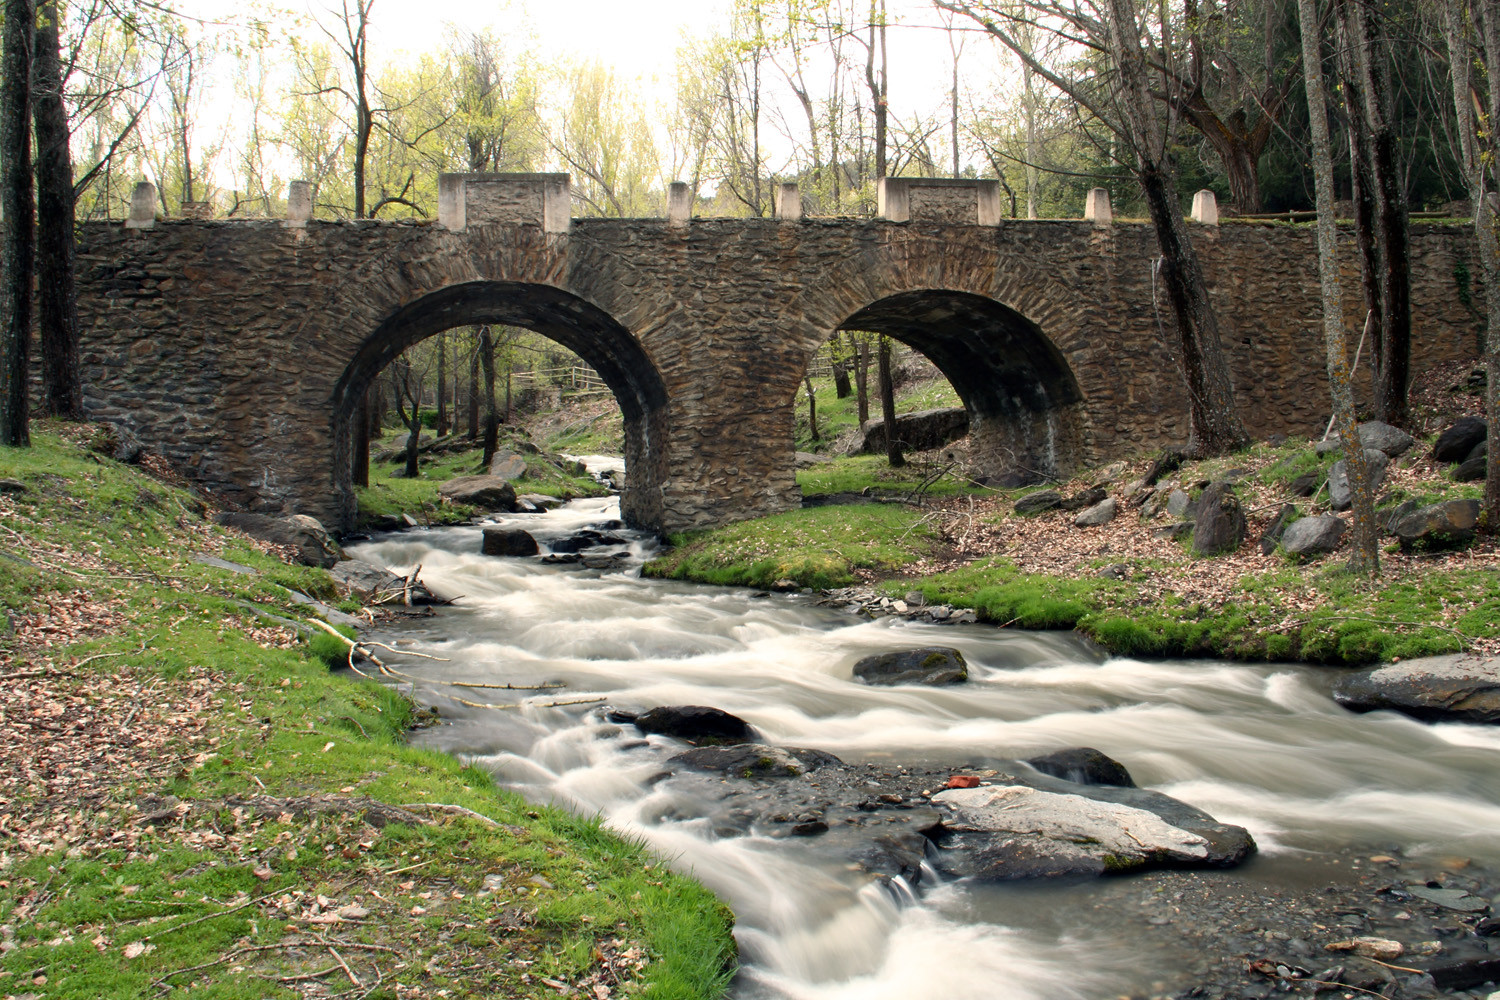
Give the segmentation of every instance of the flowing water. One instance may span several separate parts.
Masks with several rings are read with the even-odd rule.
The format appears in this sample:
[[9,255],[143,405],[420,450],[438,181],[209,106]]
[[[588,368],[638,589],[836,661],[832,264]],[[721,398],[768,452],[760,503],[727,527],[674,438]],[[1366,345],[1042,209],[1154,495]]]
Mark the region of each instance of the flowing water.
[[[734,908],[744,968],[736,986],[739,998],[896,999],[1109,997],[1150,978],[1146,965],[1174,960],[1130,946],[1099,898],[1128,890],[1128,878],[1045,887],[946,884],[903,895],[855,870],[813,838],[719,837],[704,805],[650,780],[679,745],[607,722],[598,704],[556,704],[600,697],[611,706],[712,705],[749,720],[771,743],[821,748],[846,760],[954,766],[986,756],[1017,757],[1069,746],[1093,746],[1126,764],[1136,781],[1252,830],[1262,854],[1229,877],[1284,884],[1319,878],[1318,858],[1345,845],[1396,846],[1409,853],[1462,854],[1488,864],[1500,863],[1500,730],[1460,724],[1423,724],[1390,714],[1353,715],[1329,699],[1329,673],[1307,667],[1106,658],[1070,635],[855,618],[798,597],[643,580],[633,567],[604,571],[480,556],[479,526],[396,534],[355,547],[350,553],[403,571],[418,563],[433,591],[462,599],[433,618],[401,627],[400,640],[449,660],[406,662],[419,701],[438,706],[446,723],[414,738],[480,764],[526,797],[605,817],[614,828],[643,838],[719,893]],[[958,646],[971,664],[970,683],[949,688],[867,687],[851,680],[852,662],[875,651],[934,644]],[[504,518],[547,542],[616,516],[615,500],[586,500],[549,513]],[[454,699],[484,697],[440,683],[454,680],[524,685],[563,682],[566,688],[519,694],[520,708],[475,708]],[[636,538],[627,546],[637,562],[651,544]]]

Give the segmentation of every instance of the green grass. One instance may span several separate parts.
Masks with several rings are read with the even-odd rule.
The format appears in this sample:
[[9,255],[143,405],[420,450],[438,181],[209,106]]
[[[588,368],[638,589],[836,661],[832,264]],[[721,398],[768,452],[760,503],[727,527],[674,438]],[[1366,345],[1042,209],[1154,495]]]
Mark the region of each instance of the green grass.
[[[804,496],[865,492],[886,497],[904,497],[918,488],[928,476],[943,467],[926,462],[912,462],[899,469],[891,468],[885,456],[860,455],[838,458],[796,471],[796,478]],[[972,486],[950,474],[933,483],[924,491],[926,495],[941,496],[963,493],[989,493],[994,491]]]
[[[623,995],[667,999],[722,996],[735,960],[730,913],[700,885],[592,820],[528,803],[447,755],[405,743],[414,706],[396,690],[345,672],[330,673],[337,640],[267,647],[244,631],[255,620],[233,602],[244,600],[291,619],[302,615],[276,580],[316,592],[330,584],[322,570],[287,567],[209,524],[194,497],[69,444],[59,433],[71,428],[36,426],[31,450],[0,449],[0,477],[19,479],[28,491],[5,497],[0,604],[9,616],[29,614],[70,593],[111,601],[125,622],[45,654],[60,666],[106,653],[54,682],[91,697],[106,678],[152,686],[135,726],[144,729],[159,699],[196,679],[216,692],[202,731],[175,725],[158,769],[120,773],[107,798],[73,814],[103,845],[0,852],[0,922],[13,930],[15,947],[0,954],[0,992],[76,998],[153,996],[163,978],[193,998],[294,996],[273,977],[306,974],[329,966],[327,951],[280,949],[293,933],[291,916],[319,894],[369,907],[369,919],[316,930],[400,953],[352,950],[346,957],[368,972],[371,956],[382,962],[390,997],[395,983],[456,996],[556,997],[541,977],[577,982],[599,966],[596,950],[637,945],[647,964]],[[394,804],[430,802],[465,807],[495,822],[427,811],[428,824],[367,826],[348,802],[367,799]],[[337,796],[347,807],[318,817],[259,817],[223,807],[224,798]],[[138,797],[174,795],[192,807],[185,817],[158,827],[135,824]],[[79,810],[79,804],[22,789],[6,811]],[[258,570],[254,577],[193,563],[186,556],[207,546]],[[19,670],[33,652],[3,638],[0,649]],[[486,875],[504,881],[498,893],[480,894]],[[284,897],[302,900],[285,911],[270,902]],[[127,959],[129,944],[153,950]],[[236,901],[270,899],[235,910]]]
[[[431,524],[463,523],[478,512],[474,507],[446,503],[439,497],[438,487],[449,479],[481,473],[482,449],[477,447],[434,456],[421,456],[418,478],[393,477],[392,473],[404,470],[404,460],[371,464],[369,487],[358,488],[359,522],[366,525],[384,516],[410,514],[420,522]],[[543,455],[528,454],[516,447],[518,440],[514,434],[503,434],[499,445],[525,455],[528,472],[513,483],[518,493],[539,493],[567,500],[580,497],[605,495],[608,491],[586,474],[578,474],[553,462]],[[378,443],[386,447],[404,442],[404,432],[398,430]],[[372,442],[372,451],[379,448]]]
[[692,580],[723,585],[769,587],[782,580],[791,580],[803,586],[822,588],[844,586],[853,582],[855,569],[892,570],[929,552],[933,539],[917,512],[899,505],[874,504],[801,509],[703,532],[672,536],[673,550],[643,567],[647,576]]
[[[805,384],[800,386],[793,404],[795,416],[794,440],[797,451],[824,452],[838,439],[858,426],[857,396],[853,394],[838,400],[833,379],[829,377],[812,379],[817,406],[818,440],[812,439]],[[917,381],[897,391],[895,400],[897,413],[908,413],[943,407],[954,407],[962,405],[955,390],[944,378]],[[869,402],[872,418],[879,419],[880,404],[872,367],[869,386]]]

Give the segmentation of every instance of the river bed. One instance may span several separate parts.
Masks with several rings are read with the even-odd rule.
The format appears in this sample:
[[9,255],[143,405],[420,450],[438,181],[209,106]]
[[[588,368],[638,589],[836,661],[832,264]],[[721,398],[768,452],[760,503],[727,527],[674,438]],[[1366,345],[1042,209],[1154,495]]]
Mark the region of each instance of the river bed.
[[[1369,870],[1368,855],[1400,857],[1392,866],[1433,873],[1462,859],[1472,873],[1500,869],[1500,732],[1479,725],[1419,723],[1390,713],[1350,714],[1329,698],[1330,671],[1298,666],[1109,658],[1072,635],[861,618],[794,596],[641,579],[637,568],[654,543],[636,536],[611,550],[629,555],[619,568],[599,570],[480,555],[479,525],[401,533],[354,546],[349,554],[403,571],[417,565],[431,590],[459,602],[396,630],[397,643],[448,661],[404,661],[417,701],[437,707],[446,724],[416,733],[412,739],[488,768],[501,783],[532,799],[607,818],[616,830],[641,837],[720,894],[735,911],[743,968],[735,989],[740,1000],[1092,998],[1179,990],[1174,972],[1203,964],[1202,941],[1153,915],[1162,899],[1208,895],[1304,900],[1330,882]],[[846,761],[966,769],[993,757],[1019,758],[1062,747],[1093,746],[1126,765],[1136,781],[1252,831],[1261,854],[1234,871],[1105,879],[1059,885],[924,882],[918,893],[870,878],[817,837],[724,836],[708,806],[655,779],[680,743],[608,721],[602,706],[641,710],[660,705],[711,705],[744,718],[774,744],[827,750]],[[852,663],[871,652],[928,645],[957,646],[970,663],[970,682],[945,688],[867,686],[851,679]],[[531,531],[543,545],[618,516],[613,499],[576,501],[557,511],[498,519]],[[519,693],[452,688],[445,681],[564,686]],[[520,707],[474,707],[488,696]]]

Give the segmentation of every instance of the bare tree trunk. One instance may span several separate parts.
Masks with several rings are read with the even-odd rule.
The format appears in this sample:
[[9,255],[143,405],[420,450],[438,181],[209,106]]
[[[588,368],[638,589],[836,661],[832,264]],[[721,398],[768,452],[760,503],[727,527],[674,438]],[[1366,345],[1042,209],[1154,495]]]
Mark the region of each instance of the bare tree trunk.
[[409,478],[418,478],[418,454],[421,425],[421,399],[422,391],[420,383],[414,385],[411,361],[404,355],[396,360],[396,375],[394,379],[395,397],[398,415],[409,430],[405,451],[404,477]]
[[1369,246],[1361,256],[1365,267],[1374,271],[1364,279],[1378,298],[1378,334],[1375,339],[1375,418],[1402,427],[1410,422],[1408,394],[1411,327],[1408,219],[1398,171],[1395,133],[1391,120],[1391,85],[1384,30],[1376,11],[1366,9],[1363,0],[1337,0],[1335,7],[1342,31],[1349,86],[1346,92],[1352,139],[1357,149],[1355,174],[1363,189],[1358,193],[1368,206]]
[[868,377],[869,366],[868,345],[862,337],[857,338],[853,332],[849,332],[848,336],[854,351],[856,374],[857,413],[859,424],[862,429],[870,420],[869,408]]
[[446,436],[448,429],[447,381],[446,332],[441,332],[436,336],[437,344],[437,418],[436,433],[438,437]]
[[847,399],[853,392],[849,375],[847,363],[844,359],[835,357],[832,362],[832,373],[837,399]]
[[1349,564],[1352,571],[1372,576],[1379,573],[1379,555],[1369,471],[1357,431],[1342,307],[1336,228],[1333,211],[1333,180],[1331,146],[1327,118],[1315,0],[1298,0],[1299,19],[1302,26],[1303,63],[1312,139],[1318,219],[1319,266],[1326,359],[1335,420],[1340,435],[1353,502],[1355,544]]
[[1147,82],[1147,63],[1141,44],[1133,0],[1110,0],[1108,7],[1110,49],[1122,81],[1117,97],[1125,118],[1125,135],[1133,148],[1136,175],[1145,197],[1161,254],[1160,273],[1175,322],[1175,342],[1171,344],[1187,390],[1190,420],[1189,452],[1196,455],[1223,454],[1248,444],[1248,436],[1236,413],[1233,390],[1223,352],[1216,315],[1176,196],[1176,178],[1170,150],[1172,129],[1157,120],[1157,107]]
[[368,487],[370,462],[369,395],[367,391],[360,399],[353,419],[354,431],[352,481],[355,486]]
[[1169,171],[1143,167],[1138,174],[1153,222],[1161,255],[1160,273],[1175,321],[1174,353],[1187,390],[1190,421],[1189,453],[1196,455],[1223,454],[1244,446],[1250,440],[1236,412],[1233,392],[1219,334],[1217,318],[1210,301],[1200,264],[1193,249],[1177,200],[1174,181]]
[[812,441],[817,442],[820,438],[817,421],[817,404],[815,391],[810,373],[805,373],[804,377],[805,387],[809,410],[810,437]]
[[475,346],[470,358],[468,391],[467,424],[467,436],[470,441],[477,440],[479,436],[479,381],[480,353],[476,339]]
[[37,193],[37,308],[44,377],[44,412],[73,421],[84,417],[79,360],[79,330],[75,286],[74,195],[68,119],[62,91],[63,86],[59,46],[58,8],[55,0],[47,0],[41,7],[34,48],[32,111],[36,137]]
[[482,326],[480,330],[480,343],[479,352],[484,375],[486,408],[483,441],[483,467],[487,472],[498,448],[498,416],[496,410],[495,387],[495,362],[493,338],[489,326]]
[[879,338],[878,351],[878,376],[880,399],[885,430],[888,464],[895,469],[906,464],[897,432],[891,357],[890,338],[882,334]]
[[[1482,265],[1485,269],[1487,309],[1487,328],[1485,352],[1487,383],[1485,396],[1489,442],[1484,506],[1486,515],[1484,522],[1487,532],[1500,534],[1500,449],[1500,363],[1500,234],[1494,205],[1487,195],[1480,199],[1483,210],[1476,203],[1476,228],[1480,233],[1479,246]],[[1488,155],[1482,162],[1487,162],[1496,179],[1500,182],[1500,143],[1495,134],[1500,119],[1500,4],[1492,0],[1483,0],[1477,6],[1483,41],[1483,59],[1489,84],[1487,95],[1488,127],[1484,129]],[[1482,172],[1478,186],[1483,187]]]
[[35,18],[31,0],[5,0],[3,38],[0,42],[0,214],[4,214],[0,231],[0,445],[29,447],[29,394],[28,390],[34,261],[34,199],[32,185],[30,109],[30,88]]

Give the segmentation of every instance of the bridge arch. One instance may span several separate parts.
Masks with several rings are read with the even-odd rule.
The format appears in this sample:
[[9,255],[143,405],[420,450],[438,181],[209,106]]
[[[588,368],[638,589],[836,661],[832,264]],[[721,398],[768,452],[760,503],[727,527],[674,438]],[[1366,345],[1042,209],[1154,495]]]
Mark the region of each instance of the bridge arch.
[[980,472],[993,476],[1012,472],[1057,474],[1078,466],[1088,455],[1083,392],[1065,355],[1037,324],[1013,308],[988,295],[965,290],[919,287],[890,292],[859,306],[834,325],[828,334],[848,329],[886,334],[926,356],[950,382],[969,414],[971,461]]
[[575,294],[548,284],[514,281],[476,280],[445,286],[406,303],[389,315],[360,343],[335,386],[331,397],[334,486],[343,530],[353,528],[357,507],[353,484],[353,420],[360,400],[375,377],[403,351],[430,336],[455,327],[488,324],[522,327],[544,335],[577,354],[599,374],[614,395],[622,410],[627,481],[621,499],[622,517],[633,526],[660,528],[663,514],[662,484],[666,477],[665,447],[668,394],[656,365],[630,330],[602,309]]

